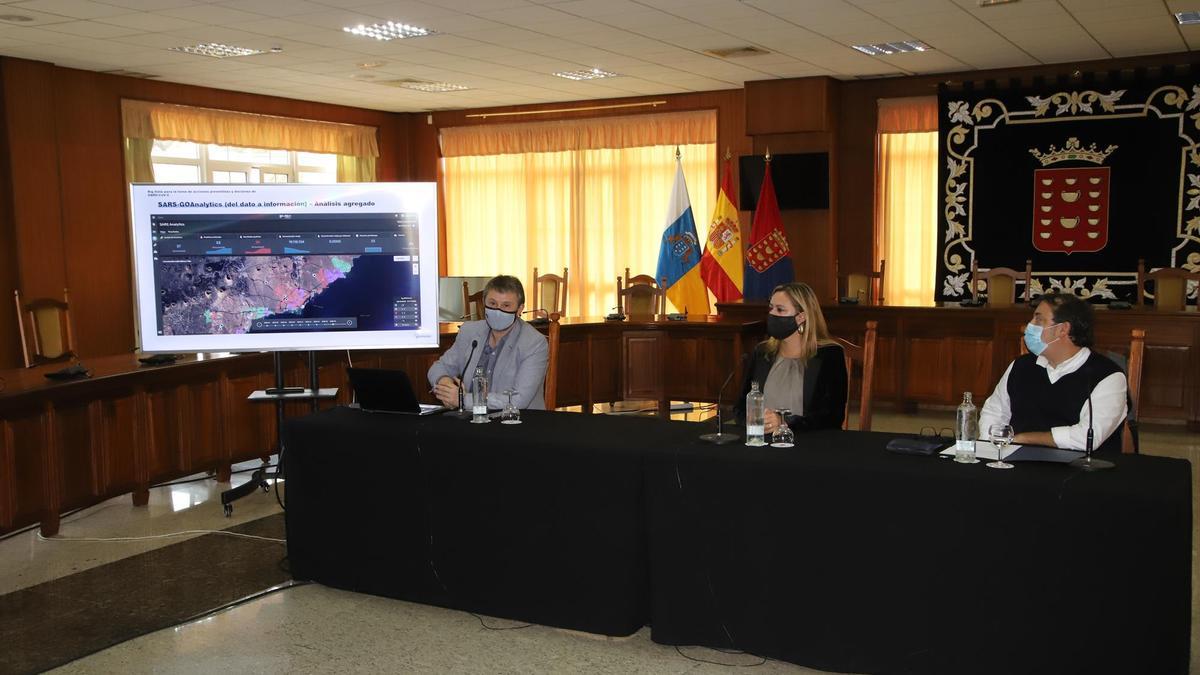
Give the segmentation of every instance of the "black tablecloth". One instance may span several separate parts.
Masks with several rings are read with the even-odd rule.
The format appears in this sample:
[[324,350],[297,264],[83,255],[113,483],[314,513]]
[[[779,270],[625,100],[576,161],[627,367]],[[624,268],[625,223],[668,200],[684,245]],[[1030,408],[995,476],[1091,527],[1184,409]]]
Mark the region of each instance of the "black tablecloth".
[[1027,463],[1007,472],[938,458],[895,455],[883,450],[891,434],[830,431],[801,435],[795,449],[691,448],[688,452],[652,454],[647,461],[646,486],[650,544],[653,640],[662,643],[732,647],[821,669],[877,673],[1186,673],[1188,669],[1191,560],[1191,476],[1185,460],[1120,455],[1116,470],[1088,474],[1060,465]]
[[289,561],[294,576],[337,587],[538,623],[611,635],[629,635],[648,622],[647,569],[642,461],[649,449],[676,444],[674,440],[692,433],[690,424],[526,410],[523,425],[473,424],[447,416],[422,417],[366,413],[343,407],[287,422],[284,434]]
[[712,426],[651,419],[527,411],[522,425],[473,425],[450,417],[409,417],[336,409],[288,422],[285,428],[288,546],[293,575],[337,587],[596,633],[625,635],[650,622],[655,642],[731,647],[827,670],[881,673],[1187,673],[1190,626],[1191,480],[1187,461],[1122,455],[1113,471],[1088,474],[1060,465],[1024,463],[1008,471],[885,452],[888,434],[831,431],[802,434],[793,450],[704,445],[695,438]]

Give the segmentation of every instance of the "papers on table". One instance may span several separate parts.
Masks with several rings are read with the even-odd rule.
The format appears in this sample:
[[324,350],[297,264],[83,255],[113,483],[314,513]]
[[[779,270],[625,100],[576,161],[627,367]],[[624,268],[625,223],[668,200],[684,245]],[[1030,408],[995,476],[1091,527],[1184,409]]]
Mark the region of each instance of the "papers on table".
[[[976,441],[976,459],[989,461],[996,460],[999,453],[998,447],[987,441]],[[1012,454],[1023,446],[1015,444],[1010,444],[1004,450],[1004,459],[1009,458]],[[955,454],[955,446],[953,445],[938,454],[952,456]]]

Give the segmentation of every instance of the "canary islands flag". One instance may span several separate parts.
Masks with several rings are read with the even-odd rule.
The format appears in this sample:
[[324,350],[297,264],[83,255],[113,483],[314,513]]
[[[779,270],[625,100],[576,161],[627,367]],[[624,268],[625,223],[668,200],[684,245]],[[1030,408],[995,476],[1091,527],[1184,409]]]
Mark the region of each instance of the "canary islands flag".
[[676,160],[676,173],[666,217],[666,228],[662,236],[656,277],[661,280],[665,279],[666,296],[677,311],[692,314],[708,314],[708,294],[701,276],[700,263],[701,250],[680,159],[677,151]]
[[746,253],[746,262],[743,292],[747,300],[767,300],[776,285],[792,281],[794,276],[789,246],[784,230],[772,180],[770,160],[768,156],[761,190],[754,215],[749,247]]
[[742,297],[743,277],[743,251],[737,210],[733,192],[731,160],[726,156],[723,177],[716,204],[710,223],[705,250],[701,260],[701,275],[706,285],[719,303],[735,301]]

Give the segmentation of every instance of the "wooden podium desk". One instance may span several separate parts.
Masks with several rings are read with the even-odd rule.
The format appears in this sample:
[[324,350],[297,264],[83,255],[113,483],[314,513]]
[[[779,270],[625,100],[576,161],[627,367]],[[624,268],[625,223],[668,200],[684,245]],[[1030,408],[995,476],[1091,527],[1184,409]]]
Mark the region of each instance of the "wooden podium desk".
[[[1023,331],[1033,313],[1027,306],[1004,309],[949,307],[916,307],[833,305],[821,307],[833,334],[854,341],[861,340],[866,320],[879,322],[873,399],[896,402],[902,409],[912,410],[917,404],[957,406],[964,391],[972,391],[978,406],[992,390],[1009,363],[1019,355]],[[1146,330],[1140,415],[1143,419],[1186,423],[1190,430],[1200,430],[1200,313],[1195,311],[1113,310],[1096,307],[1096,348],[1128,355],[1131,328]],[[747,320],[766,315],[766,304],[718,303],[718,310],[726,317]]]
[[[64,364],[0,372],[0,534],[38,522],[47,537],[58,532],[59,514],[131,492],[135,504],[146,504],[149,486],[203,471],[215,471],[219,480],[229,481],[231,464],[272,454],[277,425],[271,407],[247,404],[249,393],[275,385],[271,353],[258,353],[218,357],[189,355],[168,366],[142,367],[134,354],[80,359],[93,375],[88,379],[56,382],[43,376]],[[722,383],[731,371],[735,373],[724,396],[732,402],[742,375],[740,354],[750,350],[763,331],[762,321],[710,316],[678,321],[646,318],[609,323],[599,318],[565,318],[561,323],[559,365],[559,406],[581,405],[590,413],[592,403],[630,399],[657,400],[665,416],[668,400],[715,401]],[[426,371],[457,335],[458,324],[442,324],[438,349],[353,351],[349,356],[355,366],[403,369],[410,374],[421,400],[434,402],[425,381]],[[335,403],[350,403],[345,350],[318,353],[321,386],[340,389]],[[302,351],[284,354],[287,384],[307,383],[307,364]],[[308,401],[287,404],[287,417],[310,413]]]

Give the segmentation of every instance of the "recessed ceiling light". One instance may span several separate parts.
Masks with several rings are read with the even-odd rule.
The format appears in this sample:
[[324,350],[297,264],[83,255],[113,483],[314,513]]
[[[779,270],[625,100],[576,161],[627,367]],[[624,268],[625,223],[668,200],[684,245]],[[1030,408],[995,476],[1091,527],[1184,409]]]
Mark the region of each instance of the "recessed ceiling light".
[[1019,0],[979,0],[979,6],[984,7],[1007,4],[1013,3]]
[[439,93],[469,90],[471,87],[445,82],[439,82],[409,79],[385,81],[376,83],[391,86],[429,93]]
[[570,80],[580,81],[600,79],[619,76],[617,73],[607,71],[596,68],[571,71],[562,71],[553,73],[553,75]]
[[372,61],[370,62],[360,62],[356,64],[358,68],[363,69],[372,69],[384,66],[387,63],[383,61]]
[[344,32],[385,41],[431,35],[434,31],[425,28],[389,21],[388,22],[369,25],[360,24],[356,26],[348,26],[343,28]]
[[882,55],[889,55],[908,52],[921,52],[930,50],[931,48],[922,42],[914,40],[904,41],[857,45],[853,45],[854,49],[867,54],[875,56]]
[[254,55],[266,53],[262,50],[227,45],[219,43],[203,43],[195,45],[169,48],[169,50],[216,58],[225,58]]
[[771,52],[755,46],[740,46],[742,47],[722,48],[702,50],[704,54],[720,58],[742,58],[768,54]]
[[1184,11],[1175,13],[1175,17],[1179,25],[1189,25],[1200,24],[1200,11]]
[[34,18],[26,15],[12,14],[7,14],[5,15],[0,15],[0,21],[16,23],[26,23],[35,21]]

